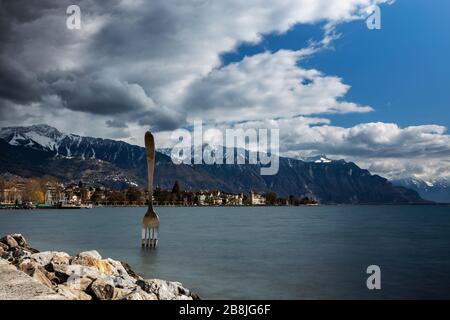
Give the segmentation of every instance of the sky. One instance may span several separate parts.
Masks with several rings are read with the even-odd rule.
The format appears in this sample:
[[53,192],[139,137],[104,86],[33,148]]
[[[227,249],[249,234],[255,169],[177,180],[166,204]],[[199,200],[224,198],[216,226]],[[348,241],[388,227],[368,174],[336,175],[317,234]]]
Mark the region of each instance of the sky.
[[[373,172],[392,179],[412,176],[429,180],[450,176],[450,92],[449,88],[450,60],[450,39],[447,25],[450,3],[444,0],[430,2],[415,0],[294,0],[272,1],[261,0],[237,1],[180,0],[176,1],[112,0],[104,1],[82,0],[0,1],[0,127],[46,123],[64,132],[121,140],[142,146],[144,132],[150,129],[155,133],[157,147],[166,147],[174,129],[191,127],[194,119],[201,119],[209,128],[280,128],[280,150],[283,155],[300,158],[320,154],[355,162]],[[81,8],[81,30],[69,30],[66,26],[66,7],[75,3]],[[381,30],[369,30],[365,20],[373,11],[374,4],[381,8]]]

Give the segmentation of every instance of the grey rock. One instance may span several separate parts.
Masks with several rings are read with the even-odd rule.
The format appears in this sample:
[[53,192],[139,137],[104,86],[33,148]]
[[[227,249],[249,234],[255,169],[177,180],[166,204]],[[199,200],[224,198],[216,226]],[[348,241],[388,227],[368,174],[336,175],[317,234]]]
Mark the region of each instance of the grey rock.
[[114,300],[124,300],[130,293],[131,295],[132,289],[114,288],[113,295],[111,299]]
[[128,274],[127,270],[124,267],[121,262],[108,258],[109,259],[105,259],[110,266],[112,271],[112,275],[116,278],[114,280],[115,286],[116,286],[124,288],[136,286],[135,285],[136,280]]
[[9,251],[5,251],[0,254],[0,258],[1,258],[11,263],[15,262],[14,261],[13,252]]
[[77,256],[80,257],[88,257],[93,258],[98,260],[102,260],[102,258],[100,254],[95,250],[90,250],[92,251],[87,251],[79,253]]
[[74,265],[92,266],[99,270],[99,272],[100,272],[106,275],[113,275],[113,267],[109,264],[107,260],[102,260],[97,258],[93,255],[77,255],[76,257],[72,259],[71,264]]
[[47,278],[48,279],[49,279],[54,286],[64,283],[63,282],[60,278],[58,278],[54,272],[50,272],[46,270],[45,271],[45,267],[44,270],[41,270]]
[[131,280],[122,278],[123,277],[114,277],[113,279],[113,283],[115,287],[120,288],[127,289],[131,289],[136,287],[135,281],[134,279],[130,277]]
[[71,257],[67,255],[54,255],[51,260],[50,263],[53,265],[68,265],[70,262]]
[[20,247],[28,247],[28,244],[26,240],[22,235],[23,234],[14,234],[12,235],[11,235],[16,241]]
[[6,235],[6,236],[0,239],[0,241],[8,246],[8,250],[12,248],[14,248],[18,246],[18,244],[16,240],[10,235]]
[[28,251],[22,249],[22,248],[17,247],[12,251],[12,255],[14,259],[16,264],[18,264],[24,260],[25,259],[29,258],[31,255],[32,254]]
[[66,298],[47,287],[18,269],[3,259],[0,259],[0,300],[64,300]]
[[148,293],[139,288],[136,289],[122,299],[125,300],[158,300],[158,298],[155,294],[151,293]]
[[126,271],[128,275],[135,279],[136,280],[143,280],[143,278],[139,275],[134,272],[131,268],[130,265],[125,262],[122,261],[120,262]]
[[109,283],[108,282],[101,279],[97,279],[91,284],[90,289],[96,298],[102,300],[109,300],[113,299],[115,287]]
[[53,284],[50,279],[46,276],[46,270],[39,264],[35,261],[30,259],[25,259],[18,267],[18,269],[29,275],[31,277],[35,279],[49,288],[53,288]]
[[186,300],[187,299],[192,300],[191,294],[188,289],[184,288],[181,283],[177,282],[173,282],[157,279],[148,279],[144,280],[138,280],[136,283],[143,291],[157,295],[160,300],[172,300],[179,299],[180,296],[184,296]]
[[66,286],[70,288],[75,290],[86,291],[92,283],[93,281],[93,279],[86,277],[69,277],[66,283],[64,283]]
[[84,292],[68,286],[66,285],[59,285],[57,289],[57,292],[68,299],[73,300],[92,300],[92,297]]
[[7,251],[9,249],[8,245],[1,242],[0,243],[0,249],[3,251]]
[[54,257],[65,257],[69,258],[70,257],[67,253],[63,252],[53,251],[45,251],[43,252],[35,253],[31,255],[31,257],[43,266],[47,265],[51,262]]
[[73,278],[82,277],[86,277],[95,280],[104,277],[97,268],[91,266],[71,265],[53,265],[53,268],[56,275],[65,282],[71,277]]

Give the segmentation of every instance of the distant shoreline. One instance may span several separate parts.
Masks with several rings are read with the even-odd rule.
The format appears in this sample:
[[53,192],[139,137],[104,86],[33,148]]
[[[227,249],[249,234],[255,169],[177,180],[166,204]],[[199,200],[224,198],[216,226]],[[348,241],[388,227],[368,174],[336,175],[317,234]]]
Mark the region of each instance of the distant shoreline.
[[[329,206],[450,206],[450,203],[359,203],[357,204],[324,204],[294,205],[225,205],[227,206],[219,205],[204,205],[200,206],[184,205],[156,205],[153,207],[160,208],[171,208],[169,207],[178,208],[217,208],[221,207],[226,208],[255,207],[306,207]],[[147,208],[147,205],[104,205],[100,206],[94,206],[91,208],[72,208],[50,207],[28,207],[6,206],[0,206],[0,210],[6,211],[25,210],[35,211],[46,210],[68,210],[66,211],[80,210],[82,211],[99,208]]]

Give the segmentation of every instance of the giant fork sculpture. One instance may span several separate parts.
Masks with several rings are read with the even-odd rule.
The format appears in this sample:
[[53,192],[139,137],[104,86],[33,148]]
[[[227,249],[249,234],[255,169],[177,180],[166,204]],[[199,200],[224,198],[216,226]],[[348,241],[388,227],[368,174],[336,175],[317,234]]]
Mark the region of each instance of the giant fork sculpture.
[[153,191],[153,179],[155,159],[155,148],[154,137],[148,130],[145,134],[145,144],[147,157],[148,177],[148,192],[149,196],[148,203],[148,208],[146,213],[143,218],[142,223],[142,247],[150,247],[156,248],[158,241],[158,236],[159,220],[158,215],[154,212],[153,207],[152,199]]

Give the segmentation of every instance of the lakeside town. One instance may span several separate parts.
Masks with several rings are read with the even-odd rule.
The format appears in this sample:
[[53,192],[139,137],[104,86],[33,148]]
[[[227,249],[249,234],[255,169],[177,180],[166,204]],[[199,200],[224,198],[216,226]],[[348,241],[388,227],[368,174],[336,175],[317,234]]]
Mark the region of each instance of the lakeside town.
[[[148,204],[148,191],[135,185],[130,185],[126,188],[118,190],[99,185],[80,182],[63,183],[50,176],[46,176],[39,178],[25,178],[14,175],[3,175],[0,179],[0,209],[73,209],[92,208],[98,206],[144,206]],[[248,193],[233,194],[216,190],[182,190],[179,182],[175,181],[173,187],[169,190],[156,187],[153,193],[152,199],[155,206],[281,206],[316,205],[318,201],[305,197],[290,196],[283,198],[272,192],[259,193],[252,191]]]

